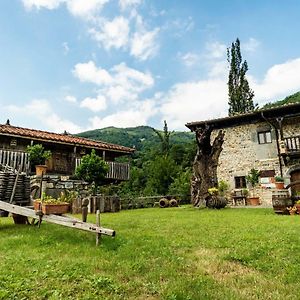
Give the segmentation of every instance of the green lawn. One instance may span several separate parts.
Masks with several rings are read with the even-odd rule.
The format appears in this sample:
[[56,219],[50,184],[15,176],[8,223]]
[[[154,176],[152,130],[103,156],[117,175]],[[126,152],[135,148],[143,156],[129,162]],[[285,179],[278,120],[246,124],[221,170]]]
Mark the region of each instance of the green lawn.
[[[187,206],[177,208],[159,209],[159,208],[124,211],[113,214],[101,214],[101,220],[104,227],[115,229],[117,233],[117,238],[103,237],[101,246],[95,247],[95,236],[92,234],[45,223],[40,228],[29,226],[14,225],[11,218],[0,218],[0,299],[164,299],[299,299],[300,277],[300,216],[276,216],[271,209],[245,209],[197,210]],[[90,221],[95,221],[95,215],[90,215]]]

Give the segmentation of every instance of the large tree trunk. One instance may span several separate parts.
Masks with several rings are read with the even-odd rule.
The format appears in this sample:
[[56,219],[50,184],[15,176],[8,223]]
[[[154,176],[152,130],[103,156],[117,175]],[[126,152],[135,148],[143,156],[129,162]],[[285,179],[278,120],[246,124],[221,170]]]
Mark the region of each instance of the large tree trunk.
[[198,128],[196,131],[196,139],[198,147],[196,155],[194,160],[193,167],[193,172],[191,186],[191,198],[192,204],[196,207],[206,207],[206,201],[209,197],[208,189],[214,187],[218,187],[217,172],[218,160],[222,149],[222,145],[224,141],[224,132],[220,130],[214,141],[211,146],[210,139],[212,130],[212,126],[207,125],[202,128]]

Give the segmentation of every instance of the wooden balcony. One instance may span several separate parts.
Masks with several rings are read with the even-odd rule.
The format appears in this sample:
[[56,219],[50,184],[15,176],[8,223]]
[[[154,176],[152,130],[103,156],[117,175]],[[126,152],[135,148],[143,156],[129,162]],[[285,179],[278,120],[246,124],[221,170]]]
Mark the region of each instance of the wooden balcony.
[[293,157],[300,157],[300,136],[292,136],[294,137],[290,137],[284,138],[284,144],[285,148],[284,151],[286,156]]
[[[30,167],[28,153],[20,151],[4,150],[0,149],[0,165],[10,167],[25,173],[30,174]],[[130,168],[128,163],[124,163],[114,162],[107,161],[109,168],[106,178],[110,180],[129,180],[130,174]],[[67,169],[65,170],[59,170],[55,169],[55,170],[49,173],[55,173],[70,175]],[[73,161],[72,165],[73,171],[81,163],[81,159],[76,158],[76,161]]]
[[128,163],[109,162],[107,162],[109,166],[109,170],[107,175],[106,178],[108,179],[125,180],[129,180],[130,176],[130,168]]
[[[116,162],[106,161],[109,167],[109,170],[106,176],[107,179],[124,181],[125,180],[129,180],[130,176],[130,168],[129,163],[122,163]],[[81,159],[76,158],[76,167],[81,164]]]
[[0,164],[4,166],[7,166],[14,169],[19,170],[19,168],[21,172],[28,173],[29,171],[29,160],[28,153],[23,152],[19,151],[1,150],[0,151]]

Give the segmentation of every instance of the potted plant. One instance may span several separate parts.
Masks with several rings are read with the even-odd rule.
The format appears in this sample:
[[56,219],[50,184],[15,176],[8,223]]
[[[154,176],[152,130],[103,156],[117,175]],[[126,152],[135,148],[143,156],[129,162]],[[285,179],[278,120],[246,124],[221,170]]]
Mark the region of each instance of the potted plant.
[[275,185],[276,189],[284,189],[284,179],[280,176],[275,176]]
[[260,204],[259,199],[255,192],[255,189],[259,182],[259,171],[256,169],[252,168],[249,173],[246,177],[247,182],[251,185],[252,189],[252,191],[251,196],[247,199],[249,199],[250,205],[254,205],[255,206]]
[[39,176],[44,175],[46,172],[47,167],[45,163],[47,159],[49,159],[51,156],[51,151],[47,150],[47,152],[41,144],[34,144],[36,145],[27,146],[27,150],[26,150],[29,155],[29,159],[31,166],[35,166],[36,170],[36,175]]
[[42,211],[43,214],[64,214],[70,211],[70,207],[75,197],[76,199],[76,192],[71,192],[67,191],[61,193],[60,197],[57,198],[57,199],[44,193],[42,195],[41,199],[38,199],[34,201],[34,207],[35,211]]

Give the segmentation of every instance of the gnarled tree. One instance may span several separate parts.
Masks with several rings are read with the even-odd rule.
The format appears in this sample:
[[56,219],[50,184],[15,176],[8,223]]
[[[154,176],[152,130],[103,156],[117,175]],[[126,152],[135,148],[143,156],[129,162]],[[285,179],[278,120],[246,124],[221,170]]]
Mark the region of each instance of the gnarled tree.
[[212,144],[210,140],[213,127],[206,124],[204,127],[199,128],[195,130],[198,149],[194,160],[193,167],[193,172],[191,186],[191,198],[192,204],[196,207],[206,207],[206,202],[209,197],[208,189],[214,187],[218,187],[217,170],[218,162],[220,154],[222,150],[222,145],[224,141],[224,132],[220,130],[214,140]]

